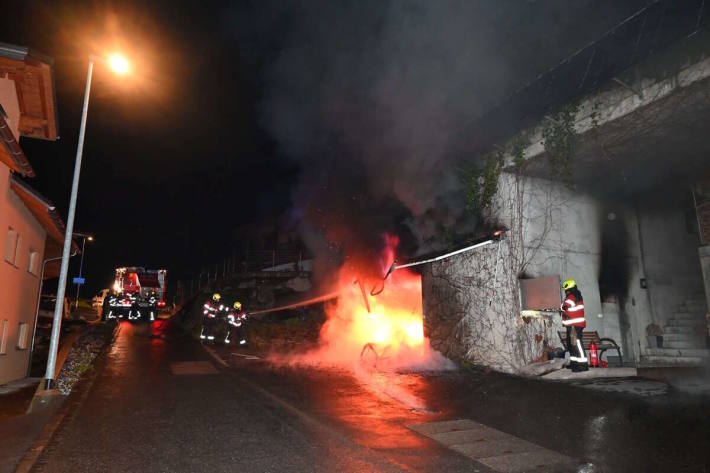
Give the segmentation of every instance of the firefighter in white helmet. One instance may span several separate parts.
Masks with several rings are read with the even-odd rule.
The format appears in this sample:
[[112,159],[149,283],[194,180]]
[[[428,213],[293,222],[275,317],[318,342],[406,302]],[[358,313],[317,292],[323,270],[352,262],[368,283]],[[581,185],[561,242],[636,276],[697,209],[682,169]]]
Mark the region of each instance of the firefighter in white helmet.
[[567,337],[567,348],[570,354],[570,367],[573,372],[588,371],[588,359],[582,344],[583,336],[583,330],[586,326],[586,323],[583,298],[581,293],[578,288],[575,280],[570,279],[563,282],[562,288],[565,292],[565,297],[560,309],[562,317],[562,324],[566,327]]
[[226,344],[230,344],[234,340],[241,346],[246,345],[246,339],[244,333],[244,325],[246,322],[248,315],[243,309],[241,302],[237,301],[233,305],[233,309],[227,316],[227,323],[228,323],[226,336],[224,342]]
[[206,301],[203,307],[202,328],[200,336],[200,340],[214,341],[214,328],[216,319],[221,312],[224,311],[224,305],[220,304],[221,296],[219,293],[213,293],[211,300]]

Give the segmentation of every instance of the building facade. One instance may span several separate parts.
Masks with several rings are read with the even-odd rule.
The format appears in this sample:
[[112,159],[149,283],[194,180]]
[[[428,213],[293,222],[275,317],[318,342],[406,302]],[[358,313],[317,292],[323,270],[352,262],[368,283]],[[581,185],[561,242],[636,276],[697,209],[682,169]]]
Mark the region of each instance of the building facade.
[[34,172],[19,144],[21,137],[57,140],[56,108],[51,60],[24,48],[0,43],[0,232],[3,259],[0,263],[0,384],[25,377],[27,373],[44,260],[52,253],[56,254],[63,239],[64,227],[53,205],[31,189],[22,178],[33,177]]

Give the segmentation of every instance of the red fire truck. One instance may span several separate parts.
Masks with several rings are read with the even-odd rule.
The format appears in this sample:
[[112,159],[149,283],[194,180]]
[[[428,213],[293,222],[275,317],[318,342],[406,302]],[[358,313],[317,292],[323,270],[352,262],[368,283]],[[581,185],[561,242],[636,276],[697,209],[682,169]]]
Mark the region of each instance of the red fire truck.
[[131,321],[147,320],[154,321],[158,311],[166,305],[165,296],[167,270],[162,269],[158,270],[148,270],[142,267],[123,267],[115,269],[115,279],[112,289],[112,293],[105,298],[103,314],[106,319],[119,318],[125,318]]

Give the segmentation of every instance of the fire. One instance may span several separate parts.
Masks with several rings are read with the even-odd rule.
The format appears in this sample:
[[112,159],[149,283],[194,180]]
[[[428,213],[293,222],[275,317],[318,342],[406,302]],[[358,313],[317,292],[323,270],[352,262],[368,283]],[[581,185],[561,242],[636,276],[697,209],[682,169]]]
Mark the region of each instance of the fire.
[[419,275],[403,271],[399,271],[392,274],[381,293],[375,296],[370,295],[371,290],[366,292],[371,312],[368,313],[361,294],[356,287],[345,288],[341,287],[341,296],[334,309],[335,315],[338,319],[352,318],[351,325],[351,337],[358,343],[364,344],[374,342],[388,345],[395,350],[403,345],[409,348],[414,348],[423,344],[423,332],[421,290],[421,280]]
[[421,276],[407,269],[390,270],[394,261],[397,238],[389,236],[385,237],[385,250],[381,253],[379,261],[381,274],[364,278],[363,273],[348,267],[341,268],[335,290],[339,295],[335,301],[326,306],[327,319],[320,331],[319,347],[304,354],[291,354],[286,358],[276,354],[271,355],[272,362],[314,365],[327,365],[359,371],[363,366],[381,369],[419,368],[424,369],[451,369],[451,362],[430,348],[428,339],[424,336],[423,323]]
[[[401,364],[405,358],[412,361],[425,353],[425,340],[423,330],[421,287],[421,277],[417,274],[403,270],[392,272],[382,288],[381,281],[367,281],[363,283],[365,291],[361,291],[354,274],[343,272],[340,276],[340,297],[326,309],[328,318],[319,335],[323,346],[316,356],[322,361],[340,364],[344,362],[357,362],[364,353],[363,349],[369,344],[376,353],[376,358],[389,364]],[[379,290],[382,289],[378,295],[371,295]],[[367,306],[364,297],[368,298]]]

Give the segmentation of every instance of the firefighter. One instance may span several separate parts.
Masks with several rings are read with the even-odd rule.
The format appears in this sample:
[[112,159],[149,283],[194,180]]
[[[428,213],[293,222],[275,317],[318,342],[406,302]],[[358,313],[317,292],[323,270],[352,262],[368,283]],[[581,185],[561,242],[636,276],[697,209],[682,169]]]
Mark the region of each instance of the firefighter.
[[233,339],[237,341],[240,346],[246,345],[246,341],[243,326],[247,319],[247,313],[242,308],[242,304],[237,300],[233,305],[234,310],[229,312],[227,319],[228,324],[226,336],[224,342],[226,344],[230,344]]
[[220,313],[224,311],[224,307],[220,302],[222,296],[218,293],[214,293],[211,299],[204,304],[203,309],[202,328],[200,336],[200,340],[214,341],[214,327],[216,319]]
[[567,339],[567,349],[570,354],[570,367],[573,372],[588,371],[588,361],[582,344],[583,336],[583,330],[586,326],[583,298],[581,293],[578,288],[575,280],[570,279],[563,282],[562,288],[565,292],[565,297],[560,309],[562,316],[562,324],[566,327]]

